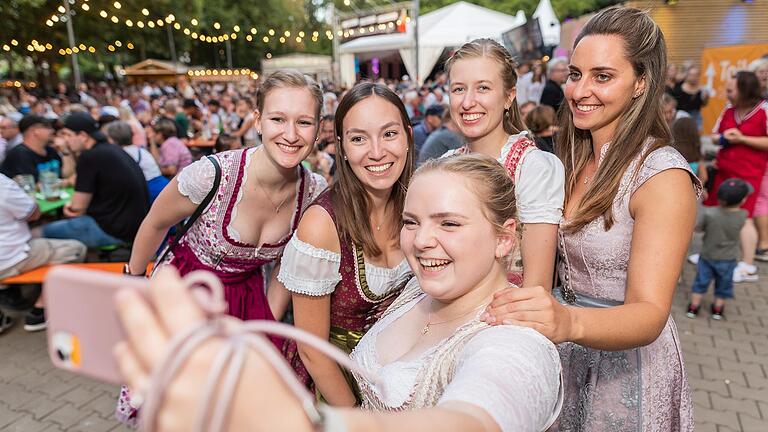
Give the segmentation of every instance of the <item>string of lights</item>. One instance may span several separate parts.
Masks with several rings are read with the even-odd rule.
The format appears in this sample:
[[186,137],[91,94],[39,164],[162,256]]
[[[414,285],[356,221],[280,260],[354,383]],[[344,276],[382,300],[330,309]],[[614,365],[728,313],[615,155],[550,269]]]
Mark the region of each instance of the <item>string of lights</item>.
[[[277,30],[273,28],[259,30],[258,26],[246,26],[234,25],[230,31],[223,31],[218,34],[207,34],[198,28],[200,24],[200,20],[196,18],[190,18],[188,27],[177,20],[174,14],[160,15],[151,12],[145,7],[140,12],[142,17],[122,18],[117,15],[122,9],[122,5],[118,0],[111,4],[113,11],[102,10],[98,11],[98,16],[115,24],[121,24],[128,28],[151,29],[169,26],[192,39],[208,43],[221,43],[230,40],[235,40],[244,35],[244,39],[249,42],[260,41],[266,44],[274,39],[281,44],[292,42],[301,43],[305,41],[318,42],[321,37],[321,30]],[[45,24],[50,27],[66,20],[65,11],[63,6],[59,6],[57,12],[46,19]],[[88,14],[95,14],[96,10],[89,5],[88,0],[82,0],[79,7]],[[322,34],[327,40],[333,40],[335,34],[327,28]],[[211,24],[215,30],[222,30],[222,26],[218,21]],[[337,36],[341,36],[343,32],[339,31]]]
[[[31,40],[26,46],[22,43],[15,39],[13,39],[7,43],[0,45],[3,51],[9,52],[15,49],[24,49],[31,53],[44,53],[48,51],[54,51],[61,55],[82,54],[89,53],[94,54],[98,52],[95,46],[82,43],[76,46],[56,48],[50,43],[46,43],[40,42],[35,39]],[[132,50],[136,47],[132,42],[124,42],[117,40],[104,45],[104,50],[112,54],[121,48]]]

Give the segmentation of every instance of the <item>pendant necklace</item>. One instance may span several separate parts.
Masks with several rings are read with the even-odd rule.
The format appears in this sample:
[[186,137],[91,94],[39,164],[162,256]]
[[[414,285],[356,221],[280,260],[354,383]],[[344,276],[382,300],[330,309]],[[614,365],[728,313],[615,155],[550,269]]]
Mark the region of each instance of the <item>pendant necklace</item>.
[[447,320],[436,322],[431,322],[431,317],[432,313],[430,311],[428,314],[428,320],[426,324],[423,328],[421,332],[422,335],[426,335],[429,331],[431,326],[443,324],[457,320],[470,314],[471,313],[476,311],[486,306],[486,304],[481,304],[481,305],[471,310],[453,318]]
[[[270,196],[268,192],[264,186],[262,184],[259,179],[258,175],[253,175],[256,179],[257,183],[271,204],[275,209],[275,213],[277,214],[286,201],[290,195],[286,195],[281,202],[277,206]],[[284,182],[283,187],[285,184]],[[281,188],[279,189],[282,189],[282,185]]]

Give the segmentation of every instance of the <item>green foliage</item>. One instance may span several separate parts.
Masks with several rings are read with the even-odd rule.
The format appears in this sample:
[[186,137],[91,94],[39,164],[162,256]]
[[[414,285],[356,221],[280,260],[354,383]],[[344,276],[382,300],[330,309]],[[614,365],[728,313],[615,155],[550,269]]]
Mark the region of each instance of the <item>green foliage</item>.
[[[260,63],[267,53],[278,55],[294,52],[303,52],[331,54],[331,42],[323,35],[328,25],[317,18],[318,9],[324,7],[324,2],[314,0],[121,0],[121,9],[113,8],[114,0],[88,0],[90,8],[87,12],[81,8],[82,0],[76,0],[72,8],[75,14],[73,21],[76,43],[95,47],[98,53],[79,55],[81,69],[92,78],[101,78],[116,65],[130,65],[146,58],[171,60],[167,24],[153,28],[126,27],[125,20],[141,21],[163,19],[172,13],[180,24],[198,33],[214,36],[232,33],[235,25],[241,28],[236,39],[229,41],[234,66],[260,70]],[[66,25],[60,21],[49,27],[45,23],[62,4],[62,0],[0,0],[0,15],[5,19],[0,31],[0,46],[15,39],[20,42],[11,55],[5,54],[11,64],[10,58],[31,57],[35,64],[49,63],[53,72],[70,65],[70,58],[59,54],[57,49],[69,47]],[[178,57],[188,57],[190,64],[211,67],[226,67],[226,44],[202,42],[184,34],[181,30],[172,29],[173,41]],[[293,35],[283,44],[279,43],[278,34],[265,44],[261,39],[270,27],[281,33],[287,30]],[[24,47],[34,39],[42,44],[49,43],[56,49],[42,53],[28,53]],[[99,16],[101,9],[118,17],[120,21],[117,25]],[[114,52],[107,51],[105,47],[119,40],[123,45]],[[251,42],[245,40],[252,26],[259,30]],[[318,42],[311,41],[311,35],[314,30],[321,32]],[[301,30],[306,34],[300,43],[294,40]],[[131,51],[126,47],[129,40],[136,48]],[[144,7],[150,12],[148,17],[141,14]],[[198,20],[198,26],[191,25],[192,17]],[[27,71],[30,79],[35,78],[34,71]],[[214,23],[220,23],[220,29],[214,29]]]
[[[76,0],[72,6],[76,41],[97,48],[97,54],[88,53],[80,56],[81,69],[92,78],[101,78],[117,64],[129,65],[146,58],[170,59],[167,25],[151,28],[125,27],[124,20],[157,20],[173,14],[178,22],[194,31],[212,36],[230,33],[235,25],[242,27],[236,40],[230,40],[233,65],[259,70],[261,60],[268,52],[275,56],[294,52],[304,52],[330,54],[332,43],[323,35],[328,26],[322,16],[333,4],[339,12],[368,9],[372,6],[391,4],[382,0],[350,0],[350,7],[341,0],[121,0],[122,7],[117,11],[113,6],[114,0],[89,0],[90,11],[86,12],[80,7],[84,0]],[[54,72],[69,64],[70,57],[59,55],[58,49],[69,46],[65,24],[59,21],[51,27],[45,25],[45,20],[51,17],[62,4],[62,0],[0,0],[0,14],[3,18],[3,24],[0,28],[0,46],[15,38],[20,42],[13,55],[5,54],[6,68],[28,63],[21,61],[23,57],[31,57],[34,68],[27,71],[28,78],[34,78],[42,63],[48,63]],[[226,43],[211,44],[194,39],[177,30],[171,30],[178,57],[188,57],[190,64],[211,67],[226,67]],[[558,17],[576,16],[618,2],[615,0],[551,0]],[[509,14],[522,10],[530,17],[539,0],[468,0],[473,3]],[[421,0],[421,14],[426,13],[455,2],[455,0]],[[49,43],[55,48],[51,51],[28,53],[24,47],[33,39],[43,44]],[[115,24],[98,16],[101,9],[120,18],[120,24]],[[119,39],[124,45],[113,53],[104,48]],[[279,32],[266,43],[261,40],[270,27]],[[282,45],[277,39],[284,30],[291,31],[291,37]],[[251,42],[245,40],[252,26],[259,30]],[[315,30],[320,32],[319,42],[312,42],[310,34]],[[296,42],[295,38],[302,29],[306,34],[301,42]],[[135,50],[128,50],[125,46],[128,41],[134,42]],[[145,8],[151,12],[147,18],[141,12]],[[195,27],[189,22],[195,17],[199,22]],[[213,23],[220,23],[221,29],[215,29]]]

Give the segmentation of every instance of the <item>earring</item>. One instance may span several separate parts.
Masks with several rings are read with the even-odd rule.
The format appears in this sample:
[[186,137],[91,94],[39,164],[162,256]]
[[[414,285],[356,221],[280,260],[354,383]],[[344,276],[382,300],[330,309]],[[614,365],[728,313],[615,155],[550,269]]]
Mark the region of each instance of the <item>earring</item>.
[[345,161],[349,159],[347,157],[345,154],[344,159]]

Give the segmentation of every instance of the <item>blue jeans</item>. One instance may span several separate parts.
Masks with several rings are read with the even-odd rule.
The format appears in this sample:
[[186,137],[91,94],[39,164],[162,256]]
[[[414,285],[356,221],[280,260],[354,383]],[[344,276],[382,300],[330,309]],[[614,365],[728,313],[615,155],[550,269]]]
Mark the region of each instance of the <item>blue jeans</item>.
[[69,219],[61,220],[44,225],[42,228],[43,237],[47,238],[62,239],[71,239],[80,241],[90,248],[112,245],[121,245],[127,243],[103,231],[92,217],[88,216],[81,216]]
[[697,273],[692,288],[693,293],[701,294],[705,294],[712,279],[715,281],[715,298],[728,299],[733,298],[733,274],[737,264],[737,260],[708,260],[700,257],[697,266]]

